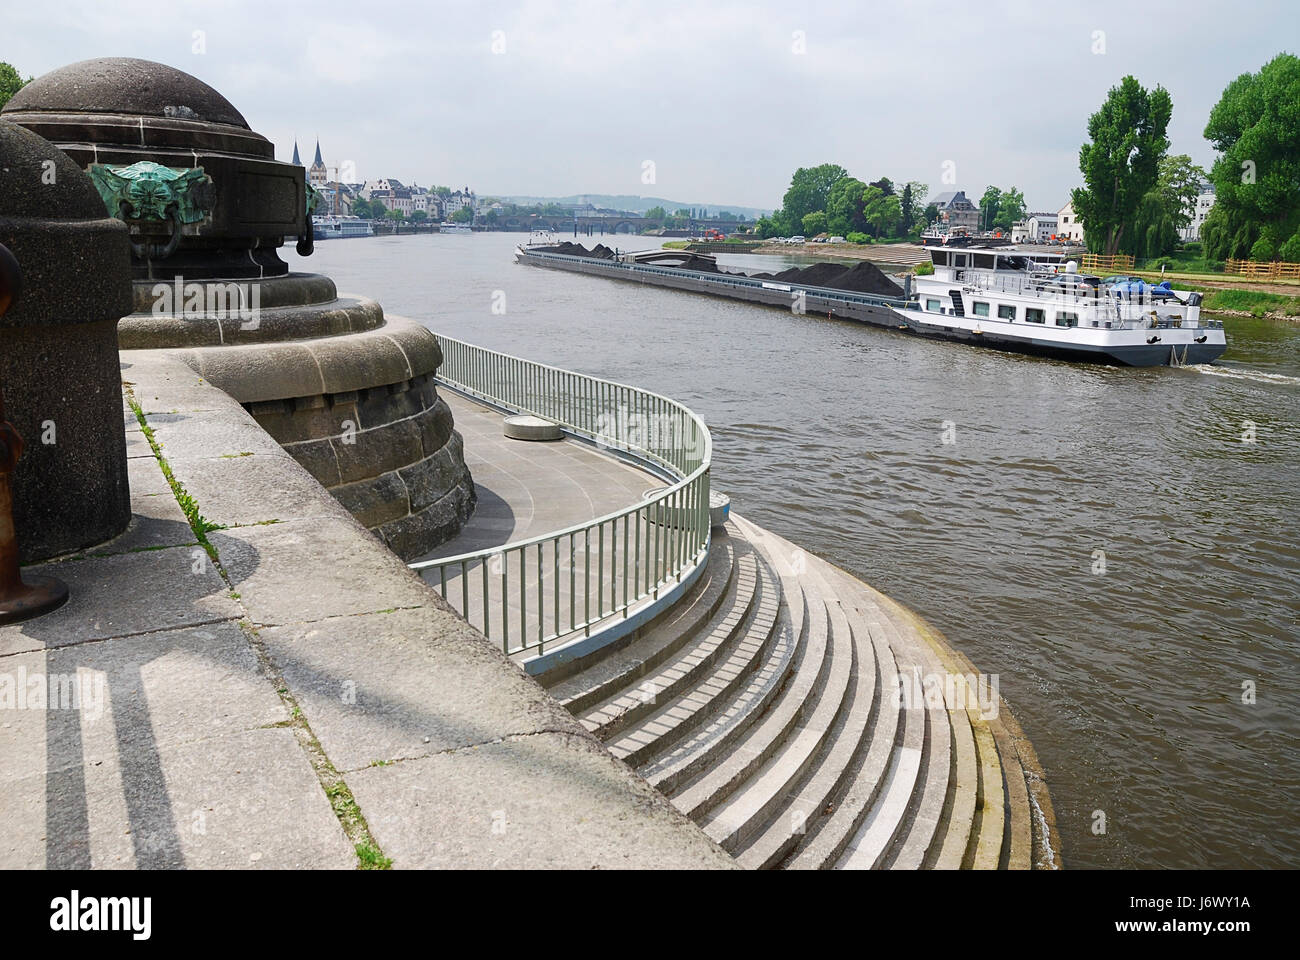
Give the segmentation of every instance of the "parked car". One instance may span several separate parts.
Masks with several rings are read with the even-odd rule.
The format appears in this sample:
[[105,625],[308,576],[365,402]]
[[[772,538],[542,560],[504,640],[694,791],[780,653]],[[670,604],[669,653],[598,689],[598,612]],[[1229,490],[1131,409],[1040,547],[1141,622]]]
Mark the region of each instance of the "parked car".
[[804,235],[796,235],[789,238],[788,242],[794,244],[804,244],[806,241]]

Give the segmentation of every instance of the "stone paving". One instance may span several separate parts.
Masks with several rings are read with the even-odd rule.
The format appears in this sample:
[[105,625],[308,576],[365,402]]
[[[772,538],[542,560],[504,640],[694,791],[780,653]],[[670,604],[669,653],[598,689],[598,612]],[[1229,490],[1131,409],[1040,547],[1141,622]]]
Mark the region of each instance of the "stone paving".
[[[125,410],[134,520],[120,538],[34,569],[63,577],[72,591],[68,605],[48,616],[0,630],[0,867],[351,868],[376,863],[402,867],[728,867],[728,856],[625,765],[611,757],[562,707],[463,621],[339,505],[230,398],[163,351],[123,353],[123,371],[170,468],[210,525],[208,551],[200,545],[132,411]],[[641,482],[627,476],[615,499]],[[546,524],[535,504],[527,523]]]

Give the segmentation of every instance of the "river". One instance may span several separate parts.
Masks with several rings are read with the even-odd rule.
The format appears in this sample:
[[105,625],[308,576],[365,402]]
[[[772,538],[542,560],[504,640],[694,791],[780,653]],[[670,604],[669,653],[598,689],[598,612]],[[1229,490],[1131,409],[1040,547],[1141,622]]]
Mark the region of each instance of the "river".
[[[653,389],[690,405],[714,431],[714,486],[730,495],[738,512],[851,571],[923,615],[999,684],[1045,765],[1069,867],[1293,867],[1300,864],[1300,508],[1300,326],[1280,321],[1227,319],[1228,352],[1212,367],[1134,369],[1078,365],[923,339],[849,322],[516,264],[510,253],[523,234],[462,234],[328,241],[308,260],[286,253],[294,268],[327,273],[343,291],[363,293],[441,333],[509,353]],[[721,263],[765,269],[789,265],[783,258],[735,255]],[[621,236],[590,239],[627,248],[659,246],[657,239]]]

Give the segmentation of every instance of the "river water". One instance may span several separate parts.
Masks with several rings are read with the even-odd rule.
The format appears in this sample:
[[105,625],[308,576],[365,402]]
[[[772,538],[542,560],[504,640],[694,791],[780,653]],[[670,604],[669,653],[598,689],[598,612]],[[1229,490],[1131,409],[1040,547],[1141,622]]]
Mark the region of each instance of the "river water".
[[[1069,867],[1275,867],[1300,865],[1300,358],[1300,325],[1260,320],[1227,319],[1228,353],[1210,367],[1133,369],[1077,365],[922,339],[859,324],[516,264],[510,253],[523,234],[476,234],[362,239],[321,243],[308,261],[288,253],[294,268],[327,273],[343,291],[363,293],[441,333],[506,352],[655,390],[688,404],[709,423],[715,439],[714,486],[730,495],[738,512],[851,571],[923,615],[999,684],[1045,765]],[[794,261],[738,255],[722,262],[770,271]],[[627,248],[658,246],[651,238],[597,238]]]

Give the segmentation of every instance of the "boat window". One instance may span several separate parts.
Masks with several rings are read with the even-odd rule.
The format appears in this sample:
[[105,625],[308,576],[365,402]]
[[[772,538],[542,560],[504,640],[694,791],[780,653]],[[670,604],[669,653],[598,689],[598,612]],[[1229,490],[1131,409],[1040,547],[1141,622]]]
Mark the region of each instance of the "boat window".
[[948,255],[947,251],[940,251],[936,250],[932,252],[932,263],[937,266],[942,265],[946,266],[948,263]]
[[954,266],[959,268],[967,266],[968,255],[964,253],[954,254],[953,263]]
[[1025,321],[1029,323],[1036,323],[1041,324],[1045,322],[1045,310],[1037,308],[1026,308]]
[[990,314],[990,305],[986,302],[973,302],[972,306],[974,315],[982,317],[988,317]]
[[995,258],[992,254],[972,254],[973,267],[985,269],[990,269],[994,268]]
[[1072,327],[1078,327],[1078,313],[1057,311],[1055,321],[1057,326]]
[[998,319],[1014,321],[1016,316],[1016,307],[1013,305],[1000,304],[998,307]]
[[930,312],[941,312],[941,305],[939,299],[926,299],[926,310]]

